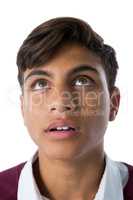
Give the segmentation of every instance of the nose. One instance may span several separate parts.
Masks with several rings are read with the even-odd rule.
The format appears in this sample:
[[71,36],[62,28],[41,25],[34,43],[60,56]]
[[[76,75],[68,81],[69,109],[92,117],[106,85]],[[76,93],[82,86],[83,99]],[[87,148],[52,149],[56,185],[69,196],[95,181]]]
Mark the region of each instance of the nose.
[[49,99],[49,112],[53,112],[53,113],[57,112],[61,113],[64,112],[68,112],[72,113],[72,112],[76,111],[78,105],[77,104],[78,98],[74,98],[77,96],[72,92],[74,91],[70,90],[66,85],[59,83],[61,84],[58,84],[58,87],[57,87],[53,90],[53,94],[52,92]]
[[74,111],[74,106],[69,104],[66,105],[62,102],[53,102],[55,103],[51,104],[49,110],[52,112],[58,112],[62,113],[63,112],[70,111],[70,112]]
[[75,106],[76,106],[74,102],[73,101],[72,96],[69,92],[69,95],[65,97],[61,95],[53,96],[52,95],[52,100],[49,105],[49,111],[52,112],[60,112],[60,113],[68,111],[69,112],[71,112],[75,110]]

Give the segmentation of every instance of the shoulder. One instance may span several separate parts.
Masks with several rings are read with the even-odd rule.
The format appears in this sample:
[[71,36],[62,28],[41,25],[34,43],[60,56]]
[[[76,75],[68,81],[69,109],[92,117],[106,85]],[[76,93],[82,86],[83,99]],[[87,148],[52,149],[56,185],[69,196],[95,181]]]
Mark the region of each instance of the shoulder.
[[17,190],[19,178],[21,171],[25,164],[25,163],[25,162],[18,165],[4,171],[0,172],[0,197],[4,197],[1,199],[6,200],[4,199],[8,200],[12,200],[12,199],[16,200],[17,192]]
[[133,198],[133,166],[130,165],[126,163],[123,163],[127,166],[128,170],[128,179],[127,183],[124,188],[124,199],[128,200],[132,200]]

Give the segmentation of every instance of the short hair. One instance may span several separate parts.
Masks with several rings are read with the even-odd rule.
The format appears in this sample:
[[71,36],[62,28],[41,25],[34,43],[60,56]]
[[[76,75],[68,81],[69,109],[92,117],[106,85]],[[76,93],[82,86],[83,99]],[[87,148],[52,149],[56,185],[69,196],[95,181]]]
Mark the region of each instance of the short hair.
[[18,77],[19,82],[21,87],[23,86],[23,79],[24,73],[27,69],[31,69],[43,65],[52,58],[52,57],[61,46],[67,42],[74,42],[79,43],[83,45],[100,57],[104,68],[107,80],[109,90],[114,86],[117,74],[118,67],[118,63],[117,63],[115,50],[110,46],[104,43],[103,38],[94,31],[88,23],[80,19],[72,17],[58,17],[49,20],[41,24],[34,29],[28,36],[24,41],[19,50],[17,55]]

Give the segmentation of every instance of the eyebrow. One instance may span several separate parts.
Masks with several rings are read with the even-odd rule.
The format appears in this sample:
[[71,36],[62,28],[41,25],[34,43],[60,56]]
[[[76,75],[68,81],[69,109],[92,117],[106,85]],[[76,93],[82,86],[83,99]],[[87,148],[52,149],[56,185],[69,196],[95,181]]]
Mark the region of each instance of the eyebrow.
[[32,71],[25,77],[24,82],[28,81],[26,80],[29,79],[31,76],[42,75],[49,77],[52,77],[52,74],[47,71],[41,70],[35,70],[33,71]]
[[[86,64],[81,64],[83,65],[79,65],[75,67],[76,68],[70,70],[68,73],[68,77],[81,72],[86,71],[92,71],[96,73],[97,75],[98,73],[98,72],[95,68],[91,66]],[[52,78],[53,78],[53,74],[45,70],[46,71],[42,70],[38,69],[39,70],[34,70],[32,71],[25,77],[24,82],[28,81],[26,80],[28,79],[32,76],[41,75],[46,76]]]
[[79,73],[85,71],[92,71],[96,73],[97,75],[98,73],[97,69],[95,69],[95,68],[91,66],[86,64],[81,64],[83,65],[79,65],[74,68],[75,69],[70,70],[70,72],[68,72],[68,76],[72,76],[71,75]]

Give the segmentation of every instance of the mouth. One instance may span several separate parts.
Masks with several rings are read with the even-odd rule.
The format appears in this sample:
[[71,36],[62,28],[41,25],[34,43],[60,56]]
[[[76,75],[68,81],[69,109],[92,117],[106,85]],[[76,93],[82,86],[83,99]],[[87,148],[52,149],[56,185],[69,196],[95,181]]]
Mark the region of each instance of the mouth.
[[76,129],[72,127],[68,126],[60,126],[53,128],[49,129],[49,131],[54,131],[55,132],[60,131],[58,132],[71,131],[75,131]]
[[79,127],[77,127],[73,124],[69,122],[65,121],[57,121],[59,122],[55,122],[49,125],[47,129],[45,131],[46,134],[52,137],[57,138],[67,138],[75,136],[79,134]]

